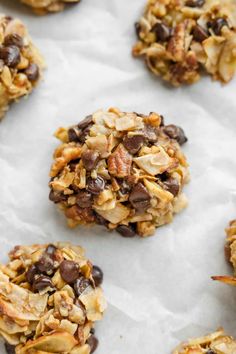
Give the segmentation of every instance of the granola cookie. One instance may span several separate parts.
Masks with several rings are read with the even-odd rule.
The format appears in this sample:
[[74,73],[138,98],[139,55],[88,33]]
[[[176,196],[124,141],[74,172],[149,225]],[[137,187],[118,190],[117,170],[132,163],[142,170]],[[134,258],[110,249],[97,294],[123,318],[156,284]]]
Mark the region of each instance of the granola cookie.
[[216,276],[212,277],[213,280],[217,280],[227,284],[236,286],[236,220],[232,220],[229,224],[225,231],[226,231],[226,235],[225,254],[226,258],[233,267],[234,271],[234,276]]
[[64,212],[70,227],[74,227],[80,224],[104,224],[108,229],[118,231],[123,237],[131,237],[137,234],[143,237],[152,235],[157,227],[171,222],[174,214],[181,211],[186,205],[186,199],[182,191],[184,184],[188,182],[189,177],[188,166],[186,159],[180,147],[187,139],[182,129],[174,125],[165,125],[163,117],[155,113],[145,115],[134,113],[125,113],[112,107],[108,112],[100,110],[89,116],[76,125],[68,128],[59,128],[54,135],[63,142],[54,152],[54,162],[51,168],[50,194],[49,199],[59,205]]
[[43,15],[48,13],[49,12],[57,12],[61,11],[65,8],[66,4],[74,4],[80,2],[80,0],[21,0],[21,2],[32,7],[35,13],[39,15]]
[[133,55],[138,57],[142,56],[145,58],[148,68],[155,74],[161,77],[175,86],[183,84],[192,84],[199,80],[201,73],[204,71],[211,75],[213,79],[226,83],[230,81],[234,75],[236,68],[236,4],[235,0],[148,0],[145,12],[138,23],[136,23],[136,29],[139,40],[133,49]]
[[0,333],[6,342],[7,353],[26,354],[40,353],[87,354],[93,353],[98,345],[98,341],[94,335],[94,322],[102,319],[106,304],[101,287],[103,276],[101,269],[93,265],[85,258],[83,249],[78,246],[74,246],[68,243],[54,243],[54,244],[23,246],[16,246],[9,254],[10,261],[5,265],[0,265]]
[[8,16],[0,15],[0,119],[2,118],[8,109],[11,102],[16,101],[20,98],[29,94],[37,84],[40,79],[42,70],[44,66],[44,62],[39,52],[32,42],[25,26],[19,19],[14,19]]
[[219,330],[206,336],[189,340],[188,342],[183,343],[176,348],[173,352],[173,354],[236,354],[236,342],[233,337],[226,335],[223,329]]

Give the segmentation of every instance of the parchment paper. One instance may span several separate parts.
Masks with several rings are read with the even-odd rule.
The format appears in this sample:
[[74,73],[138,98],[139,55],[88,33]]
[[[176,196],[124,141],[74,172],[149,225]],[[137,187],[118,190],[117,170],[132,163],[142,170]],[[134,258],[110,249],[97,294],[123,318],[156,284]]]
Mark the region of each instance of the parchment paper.
[[[231,269],[226,264],[223,253],[225,237],[224,230],[229,220],[236,217],[236,79],[224,87],[206,77],[194,86],[171,90],[147,72],[142,61],[131,58],[131,48],[136,39],[132,24],[140,17],[145,0],[85,0],[62,13],[38,18],[26,7],[13,0],[0,0],[0,12],[19,17],[26,23],[35,42],[44,54],[48,66],[44,81],[28,99],[13,105],[0,126],[0,211],[1,261],[5,261],[7,252],[16,244],[67,240],[80,244],[87,249],[87,255],[96,264],[101,266],[105,274],[104,286],[109,306],[103,321],[96,326],[100,345],[96,354],[168,354],[179,341],[215,330],[218,326],[224,326],[229,333],[236,336],[236,289],[211,281],[210,276],[230,273]],[[76,123],[86,115],[98,109],[116,106],[123,110],[142,112],[156,111],[164,115],[167,123],[174,123],[183,126],[189,139],[184,149],[190,163],[192,181],[185,190],[189,200],[189,207],[174,219],[172,224],[158,229],[155,236],[147,239],[125,239],[115,234],[109,234],[102,228],[68,230],[64,217],[48,199],[48,174],[54,149],[58,143],[52,135],[58,127]]]

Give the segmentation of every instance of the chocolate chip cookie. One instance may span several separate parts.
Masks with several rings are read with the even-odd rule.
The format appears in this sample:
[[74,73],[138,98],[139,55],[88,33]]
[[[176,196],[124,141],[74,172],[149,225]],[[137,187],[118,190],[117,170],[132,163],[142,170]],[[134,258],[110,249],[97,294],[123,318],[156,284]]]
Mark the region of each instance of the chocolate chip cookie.
[[226,334],[223,329],[219,330],[206,336],[189,340],[188,342],[183,343],[176,348],[173,352],[173,354],[236,354],[236,340],[232,337]]
[[217,280],[230,285],[236,286],[236,220],[232,220],[229,224],[229,225],[226,229],[226,235],[225,254],[226,258],[229,263],[233,266],[234,272],[234,276],[216,276],[212,277],[213,280]]
[[26,354],[35,353],[92,354],[98,346],[98,341],[94,334],[94,322],[100,320],[106,307],[106,303],[101,286],[103,274],[100,268],[92,265],[90,261],[85,258],[83,249],[78,246],[74,246],[68,243],[52,243],[54,244],[23,246],[16,246],[9,254],[10,261],[5,265],[0,265],[0,334],[5,340],[7,353]]
[[44,62],[39,52],[32,42],[25,26],[20,20],[11,18],[12,17],[0,15],[0,119],[3,117],[12,101],[16,101],[20,98],[29,94],[37,84],[41,77],[41,73],[44,66]]
[[21,0],[21,2],[32,7],[35,13],[39,15],[43,15],[46,14],[50,12],[57,12],[62,11],[65,7],[66,5],[73,4],[80,2],[80,0]]
[[49,185],[51,190],[49,196],[50,200],[57,204],[64,212],[70,227],[74,227],[81,224],[100,224],[105,226],[110,230],[115,230],[125,237],[131,237],[137,234],[143,237],[152,235],[157,227],[171,222],[174,214],[179,212],[188,204],[182,190],[189,177],[188,165],[180,146],[187,141],[184,131],[176,125],[165,125],[163,117],[156,113],[146,115],[135,113],[126,113],[112,107],[108,112],[100,110],[88,116],[76,125],[66,128],[59,128],[55,135],[63,143],[55,150],[54,161],[50,173],[51,179]]
[[234,0],[226,0],[222,1],[214,0],[148,0],[144,14],[136,25],[136,30],[139,40],[133,49],[133,55],[137,57],[144,57],[148,67],[153,73],[161,77],[175,86],[183,84],[191,84],[198,81],[202,72],[210,74],[214,80],[218,80],[225,84],[232,79],[236,69],[236,4]]

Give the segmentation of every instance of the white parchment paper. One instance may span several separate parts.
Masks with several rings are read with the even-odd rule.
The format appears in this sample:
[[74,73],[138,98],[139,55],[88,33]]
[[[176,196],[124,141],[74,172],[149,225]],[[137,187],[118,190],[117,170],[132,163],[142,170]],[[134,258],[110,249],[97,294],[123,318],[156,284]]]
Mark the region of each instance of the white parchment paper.
[[[148,73],[142,61],[133,59],[130,54],[132,46],[136,39],[132,25],[140,16],[145,0],[85,0],[60,14],[38,17],[16,0],[0,0],[0,12],[19,17],[26,23],[35,42],[44,54],[48,66],[44,80],[30,98],[13,105],[0,126],[0,213],[1,261],[5,261],[7,252],[16,244],[67,240],[80,244],[87,249],[87,255],[96,264],[101,266],[105,274],[104,286],[109,306],[103,321],[96,326],[100,344],[96,354],[167,354],[180,341],[192,336],[201,335],[222,326],[232,335],[236,335],[236,289],[211,281],[210,276],[230,273],[223,256],[224,230],[229,220],[236,217],[236,79],[224,87],[206,77],[194,86],[177,89],[168,88]],[[64,217],[48,199],[48,175],[53,151],[58,143],[52,136],[57,127],[76,123],[86,115],[98,109],[116,106],[123,110],[143,112],[156,111],[164,115],[167,123],[174,123],[183,126],[189,139],[184,149],[190,163],[192,180],[186,190],[189,200],[189,207],[174,219],[172,224],[158,229],[154,237],[146,239],[125,239],[115,234],[109,234],[102,228],[68,230]]]

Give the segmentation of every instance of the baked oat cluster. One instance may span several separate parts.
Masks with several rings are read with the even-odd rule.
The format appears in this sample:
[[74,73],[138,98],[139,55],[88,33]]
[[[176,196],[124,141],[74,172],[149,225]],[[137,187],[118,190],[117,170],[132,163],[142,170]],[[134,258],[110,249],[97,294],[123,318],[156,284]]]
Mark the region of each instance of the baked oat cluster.
[[51,353],[76,354],[88,354],[93,353],[98,345],[98,341],[94,335],[94,322],[100,320],[106,307],[106,303],[100,286],[103,278],[103,274],[100,268],[91,264],[85,257],[83,249],[78,246],[73,246],[68,243],[53,243],[55,244],[24,246],[16,246],[9,254],[10,261],[5,265],[0,265],[0,333],[6,342],[6,349],[8,353],[25,354],[47,354]]
[[225,254],[226,258],[230,263],[233,267],[234,271],[234,276],[216,276],[212,277],[213,280],[217,280],[230,285],[236,286],[236,220],[234,220],[229,223],[229,225],[226,229],[226,237]]
[[198,81],[203,71],[211,75],[213,79],[226,83],[232,79],[236,69],[236,4],[235,0],[148,0],[145,12],[138,23],[136,23],[136,29],[139,40],[133,49],[134,56],[141,56],[145,58],[148,68],[155,74],[161,77],[175,86],[183,84],[191,84]]
[[44,62],[39,52],[31,41],[26,28],[20,20],[9,17],[8,16],[0,15],[0,119],[3,117],[12,101],[16,101],[20,98],[29,94],[37,84],[41,76],[41,72],[44,66]]
[[66,5],[70,4],[74,4],[80,2],[80,0],[21,0],[22,2],[23,3],[32,7],[35,13],[39,15],[43,15],[48,13],[51,12],[57,12],[62,11],[65,7]]
[[173,354],[236,354],[236,342],[233,337],[226,335],[223,329],[219,330],[206,336],[189,340],[189,341],[178,346],[173,352]]
[[137,234],[143,237],[152,235],[157,227],[172,221],[173,215],[181,211],[187,204],[186,199],[182,191],[184,184],[188,182],[189,176],[188,165],[180,146],[185,143],[187,139],[182,129],[174,125],[165,125],[163,117],[156,113],[146,115],[134,113],[125,113],[112,107],[108,112],[100,110],[89,116],[76,125],[68,128],[59,128],[55,135],[63,142],[54,152],[54,162],[51,168],[50,194],[49,199],[59,205],[64,212],[70,227],[74,227],[81,224],[86,225],[95,223],[104,225],[110,230],[116,230],[124,237],[131,237]]

